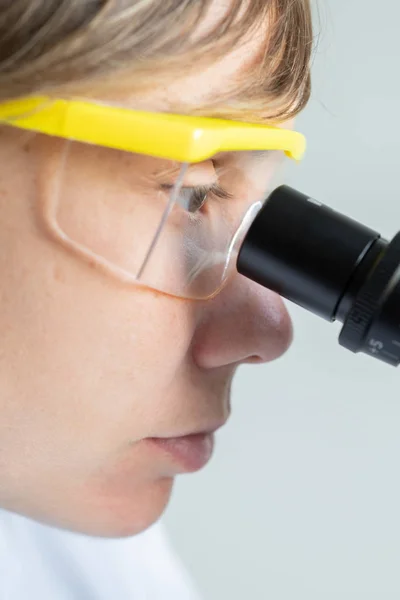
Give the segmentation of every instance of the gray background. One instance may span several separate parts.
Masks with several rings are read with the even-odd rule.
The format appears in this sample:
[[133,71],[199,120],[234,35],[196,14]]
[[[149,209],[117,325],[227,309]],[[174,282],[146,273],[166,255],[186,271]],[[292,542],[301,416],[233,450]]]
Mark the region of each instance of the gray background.
[[[400,371],[370,359],[352,355],[337,345],[338,328],[292,307],[297,340],[288,354],[273,365],[241,367],[234,386],[233,415],[227,427],[219,435],[216,452],[210,466],[201,473],[180,478],[166,520],[172,539],[207,600],[271,599],[276,600],[372,600],[400,599],[400,493],[399,476],[400,442]],[[390,236],[400,229],[400,130],[398,119],[400,96],[399,73],[399,32],[400,6],[397,0],[320,0],[316,25],[319,43],[313,67],[314,87],[312,102],[297,123],[297,128],[307,134],[309,145],[308,156],[302,165],[290,167],[288,179],[296,187]]]

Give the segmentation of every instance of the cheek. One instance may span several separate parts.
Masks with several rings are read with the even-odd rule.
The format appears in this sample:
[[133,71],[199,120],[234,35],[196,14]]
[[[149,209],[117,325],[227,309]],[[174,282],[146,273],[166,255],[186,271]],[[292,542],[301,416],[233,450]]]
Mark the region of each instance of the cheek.
[[156,428],[164,396],[186,356],[193,330],[193,321],[188,304],[171,300],[160,295],[131,286],[124,287],[92,270],[48,243],[25,235],[11,250],[19,270],[9,268],[2,275],[8,299],[3,302],[0,323],[6,353],[4,370],[8,375],[13,397],[18,398],[18,406],[9,412],[21,439],[30,440],[30,451],[45,462],[51,458],[60,463],[72,462],[79,469],[102,463],[105,454],[129,441],[146,437]]

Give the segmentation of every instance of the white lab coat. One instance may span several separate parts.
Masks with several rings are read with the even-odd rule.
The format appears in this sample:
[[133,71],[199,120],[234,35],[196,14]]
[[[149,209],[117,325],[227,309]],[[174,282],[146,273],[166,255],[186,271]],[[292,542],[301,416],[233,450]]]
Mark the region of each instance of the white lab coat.
[[199,600],[186,573],[169,545],[161,524],[156,524],[143,533],[134,537],[118,539],[95,538],[50,527],[7,511],[0,510],[0,600],[177,600]]

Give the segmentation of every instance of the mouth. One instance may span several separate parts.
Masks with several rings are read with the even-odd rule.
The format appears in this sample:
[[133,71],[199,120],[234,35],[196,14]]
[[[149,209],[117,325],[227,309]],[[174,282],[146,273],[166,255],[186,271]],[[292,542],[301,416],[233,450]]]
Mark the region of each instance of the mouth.
[[190,473],[195,472],[203,468],[209,461],[213,454],[216,430],[223,426],[223,422],[207,430],[179,436],[165,438],[159,437],[147,438],[147,442],[157,449],[166,456],[168,456],[182,472]]
[[148,438],[148,442],[170,458],[181,471],[189,473],[198,471],[204,467],[210,460],[214,449],[214,434],[210,433],[205,433],[201,434],[195,434],[174,438]]

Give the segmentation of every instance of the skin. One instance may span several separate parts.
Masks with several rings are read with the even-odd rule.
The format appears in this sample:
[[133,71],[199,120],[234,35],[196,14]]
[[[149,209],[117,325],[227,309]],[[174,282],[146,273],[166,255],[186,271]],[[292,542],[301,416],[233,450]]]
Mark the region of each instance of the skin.
[[[279,357],[290,344],[292,333],[290,320],[280,298],[235,274],[216,298],[198,302],[171,297],[156,291],[119,281],[52,235],[46,217],[58,179],[58,169],[65,141],[40,135],[31,137],[10,128],[0,129],[0,236],[2,248],[0,266],[0,506],[56,526],[93,535],[112,537],[130,536],[144,530],[160,517],[169,499],[175,475],[182,472],[181,466],[147,442],[148,437],[175,437],[217,428],[225,423],[230,413],[230,386],[238,365],[251,362],[264,363]],[[260,40],[256,38],[198,76],[194,87],[190,77],[136,101],[151,110],[170,109],[176,96],[193,105],[201,100],[199,89],[214,93],[223,82],[234,79],[239,70],[251,68],[260,53]],[[69,183],[83,177],[86,184],[79,191],[82,203],[88,201],[98,182],[104,180],[104,190],[110,189],[104,171],[106,155],[96,163],[96,148],[76,149],[81,155],[70,173]],[[191,183],[209,182],[209,162],[190,172]],[[120,173],[128,166],[126,156],[103,150]],[[73,185],[63,187],[64,206],[78,206]],[[124,177],[112,200],[124,197]],[[117,92],[114,99],[135,106],[134,97],[119,98]]]

